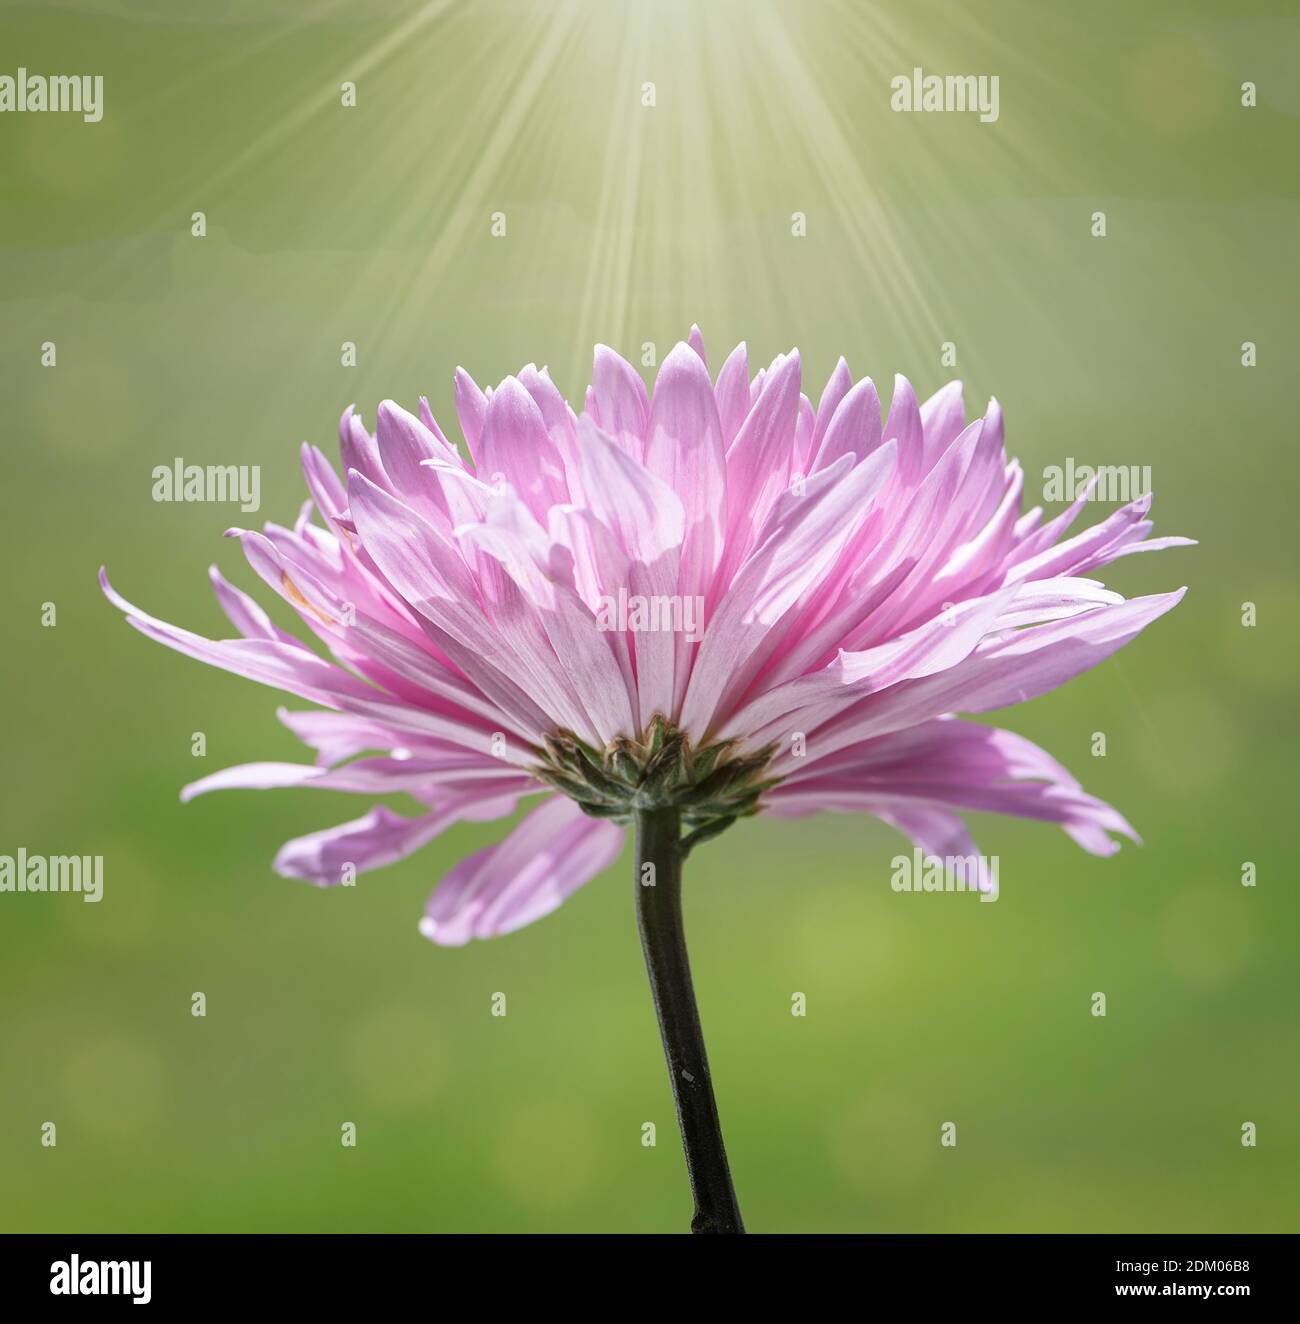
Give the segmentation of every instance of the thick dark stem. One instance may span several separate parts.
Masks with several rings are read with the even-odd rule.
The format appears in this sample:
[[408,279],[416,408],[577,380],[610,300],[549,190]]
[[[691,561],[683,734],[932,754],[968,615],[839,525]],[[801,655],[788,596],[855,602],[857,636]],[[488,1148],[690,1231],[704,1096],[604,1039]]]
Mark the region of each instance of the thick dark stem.
[[673,808],[636,811],[636,877],[634,883],[639,931],[673,1091],[696,1211],[691,1227],[695,1233],[740,1233],[744,1231],[726,1157],[689,966],[681,909],[681,857],[679,811]]

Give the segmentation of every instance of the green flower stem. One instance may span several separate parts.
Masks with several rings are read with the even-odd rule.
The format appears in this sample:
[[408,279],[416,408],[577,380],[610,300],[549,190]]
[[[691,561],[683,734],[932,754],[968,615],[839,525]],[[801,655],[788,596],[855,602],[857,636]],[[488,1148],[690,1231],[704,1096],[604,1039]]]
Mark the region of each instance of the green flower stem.
[[691,976],[682,919],[680,815],[676,807],[636,810],[636,874],[634,885],[639,932],[668,1067],[696,1210],[691,1229],[697,1233],[740,1233],[744,1230],[728,1165]]

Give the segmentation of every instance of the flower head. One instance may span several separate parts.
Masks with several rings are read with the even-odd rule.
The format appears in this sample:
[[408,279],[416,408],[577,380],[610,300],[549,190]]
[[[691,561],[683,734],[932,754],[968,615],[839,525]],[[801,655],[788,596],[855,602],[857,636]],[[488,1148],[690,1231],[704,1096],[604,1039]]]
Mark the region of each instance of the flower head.
[[639,808],[678,807],[691,846],[753,812],[865,811],[889,822],[934,857],[975,854],[959,811],[988,810],[1057,823],[1088,851],[1108,855],[1132,828],[1045,752],[1013,733],[957,719],[1037,697],[1104,659],[1180,600],[1182,591],[1126,600],[1089,576],[1116,558],[1188,541],[1150,537],[1147,496],[1072,534],[1088,493],[1052,521],[1022,508],[1023,471],[1006,456],[997,402],[968,424],[959,382],[921,402],[899,376],[884,423],[876,387],[839,362],[815,407],[802,393],[799,354],[782,355],[751,378],[743,343],[711,379],[698,330],[664,360],[651,394],[623,358],[599,346],[582,413],[570,409],[545,370],[529,366],[486,392],[458,370],[454,398],[468,456],[448,439],[422,399],[418,417],[385,400],[371,434],[351,408],[340,421],[341,478],[320,450],[304,443],[301,460],[311,498],[292,527],[234,530],[254,571],[290,605],[330,658],[278,628],[256,602],[211,570],[216,596],[240,637],[215,642],[148,616],[102,585],[136,628],[167,646],[321,705],[279,716],[318,755],[315,764],[256,763],[221,771],[184,789],[183,799],[223,787],[314,786],[373,795],[404,791],[424,809],[410,818],[384,808],[284,845],[275,862],[279,873],[325,886],[409,855],[456,821],[506,817],[527,797],[541,800],[502,841],[461,861],[433,892],[420,930],[443,945],[508,932],[544,915],[619,856],[626,822]]

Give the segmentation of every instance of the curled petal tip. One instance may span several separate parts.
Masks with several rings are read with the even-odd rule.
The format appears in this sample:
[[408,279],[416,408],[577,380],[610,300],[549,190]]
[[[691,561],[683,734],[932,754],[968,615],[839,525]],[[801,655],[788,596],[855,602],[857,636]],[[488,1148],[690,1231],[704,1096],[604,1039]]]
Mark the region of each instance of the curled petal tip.
[[117,593],[111,584],[107,575],[106,566],[101,566],[98,577],[100,588],[111,603],[130,617],[135,612],[135,608]]

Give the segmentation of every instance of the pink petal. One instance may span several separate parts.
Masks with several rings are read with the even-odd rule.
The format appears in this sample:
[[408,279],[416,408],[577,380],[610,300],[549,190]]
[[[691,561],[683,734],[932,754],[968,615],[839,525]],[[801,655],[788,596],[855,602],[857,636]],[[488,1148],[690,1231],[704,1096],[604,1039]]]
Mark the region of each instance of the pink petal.
[[488,938],[513,931],[553,911],[573,892],[612,864],[622,850],[624,831],[607,820],[588,818],[568,799],[552,797],[542,803],[520,822],[503,842],[473,854],[452,869],[432,894],[420,925],[421,934],[440,945],[459,946],[474,938]]
[[213,791],[232,789],[270,789],[306,787],[365,794],[430,793],[441,791],[468,792],[481,785],[494,797],[507,793],[521,795],[538,792],[541,788],[535,778],[486,755],[451,757],[380,757],[358,760],[334,770],[316,765],[265,762],[245,764],[220,770],[182,788],[180,797],[183,803]]
[[427,518],[446,519],[445,510],[438,501],[439,493],[423,463],[435,459],[450,463],[452,455],[445,443],[440,442],[420,420],[390,400],[384,400],[379,406],[376,424],[376,437],[382,463],[395,492]]
[[792,443],[800,396],[800,363],[797,351],[776,361],[727,454],[727,545],[720,572],[724,586],[752,544],[753,535],[781,491],[788,486],[792,465]]
[[568,499],[562,461],[548,434],[541,410],[523,385],[515,377],[507,377],[493,395],[488,407],[476,454],[479,478],[493,485],[501,479],[509,483],[537,518],[544,522],[550,506]]
[[629,456],[640,460],[649,417],[649,400],[645,385],[637,371],[614,351],[603,345],[596,345],[592,380],[595,420],[603,431],[615,440]]
[[312,498],[326,520],[336,521],[346,513],[346,491],[335,470],[319,449],[304,442],[300,451],[301,465]]
[[479,443],[487,412],[487,400],[483,392],[464,369],[456,368],[454,397],[456,413],[470,454],[477,467],[482,467],[479,457]]
[[860,460],[880,445],[882,434],[880,403],[874,384],[869,377],[855,384],[841,400],[828,424],[812,469],[815,472],[828,467],[846,453]]
[[920,406],[920,419],[924,435],[925,467],[930,468],[965,428],[965,415],[962,385],[960,381],[952,381],[942,388]]
[[388,478],[384,471],[376,441],[367,431],[353,407],[349,406],[340,420],[340,451],[344,473],[354,469],[378,485],[391,490]]
[[896,439],[899,443],[899,469],[901,478],[908,483],[915,483],[928,471],[924,440],[924,432],[917,400],[911,383],[900,374],[895,376],[895,387],[883,436],[885,440]]
[[715,392],[723,438],[726,446],[730,446],[749,412],[750,394],[746,343],[741,341],[728,357],[718,375]]
[[853,385],[852,376],[845,359],[841,357],[826,384],[819,401],[805,469],[808,474],[827,465],[818,463],[820,447],[830,424],[839,405]]
[[[248,595],[226,581],[214,564],[209,570],[209,576],[219,603],[223,611],[239,633],[246,638],[271,640],[297,647],[297,640],[274,624],[261,605]],[[120,601],[116,601],[116,605],[122,605]]]
[[[469,816],[469,802],[458,800],[417,818],[407,819],[379,805],[361,818],[289,841],[275,857],[274,868],[281,876],[304,880],[322,887],[340,885],[357,874],[398,861],[418,850],[454,823]],[[513,811],[515,796],[497,800],[484,800],[474,805],[474,818],[487,814],[500,817]]]
[[714,392],[701,356],[680,342],[663,361],[653,392],[644,459],[645,467],[671,487],[681,501],[685,521],[678,590],[684,595],[707,594],[721,550],[726,499],[727,464]]
[[707,370],[707,357],[704,340],[699,327],[693,324],[690,330],[687,343]]

